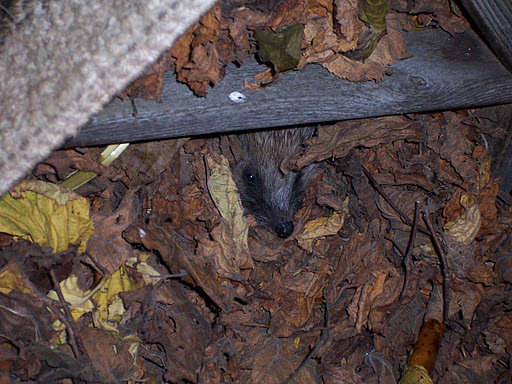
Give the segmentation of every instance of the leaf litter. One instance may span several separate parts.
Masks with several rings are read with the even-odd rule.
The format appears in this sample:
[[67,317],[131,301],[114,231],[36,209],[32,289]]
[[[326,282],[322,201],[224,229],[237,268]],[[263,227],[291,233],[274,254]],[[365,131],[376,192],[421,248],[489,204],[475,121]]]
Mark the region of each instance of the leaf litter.
[[231,62],[242,64],[250,56],[256,55],[257,59],[263,64],[261,72],[255,75],[253,81],[244,80],[244,87],[257,91],[279,80],[282,73],[302,69],[309,64],[320,64],[335,76],[354,82],[372,81],[380,82],[384,76],[392,74],[388,66],[409,56],[402,31],[426,28],[441,28],[452,34],[462,32],[471,27],[466,19],[452,11],[454,2],[441,0],[415,3],[399,0],[390,1],[325,0],[231,1],[225,0],[216,5],[194,25],[142,76],[119,96],[141,97],[161,102],[161,90],[165,70],[175,71],[177,81],[186,84],[196,96],[206,96],[209,88],[215,86],[225,75]]
[[[132,145],[108,168],[96,162],[101,148],[58,151],[34,169],[33,175],[1,199],[0,215],[0,382],[110,383],[147,381],[157,383],[393,383],[404,374],[432,376],[436,383],[499,383],[510,379],[512,248],[510,237],[512,218],[510,200],[499,189],[499,160],[492,142],[505,139],[510,121],[510,106],[475,110],[376,118],[319,126],[302,151],[287,158],[280,167],[285,172],[320,162],[320,172],[307,190],[304,205],[295,216],[295,236],[281,240],[258,226],[254,218],[244,214],[228,165],[242,155],[235,135]],[[296,69],[313,62],[350,81],[379,80],[387,73],[385,66],[407,55],[400,30],[436,26],[455,34],[468,26],[464,19],[452,13],[447,2],[389,2],[390,12],[377,2],[361,16],[360,4],[351,1],[293,0],[274,2],[226,2],[209,11],[152,69],[151,77],[134,84],[125,94],[130,97],[149,95],[158,101],[162,73],[172,61],[179,79],[201,96],[222,78],[229,61],[242,61],[257,50],[254,31],[266,31],[266,38],[303,24],[300,58],[291,56]],[[99,175],[73,193],[54,185],[77,169]],[[260,82],[247,85],[257,89],[289,68],[269,55],[270,68],[259,75]],[[388,31],[381,37],[382,22]]]
[[[236,136],[163,141],[157,146],[140,145],[115,161],[113,168],[98,176],[95,188],[81,187],[90,206],[94,232],[88,240],[85,252],[70,244],[63,249],[49,248],[46,241],[34,236],[30,244],[7,226],[1,230],[13,236],[1,248],[0,292],[2,380],[65,382],[65,378],[94,382],[138,381],[215,383],[240,382],[322,382],[378,383],[403,374],[426,374],[416,365],[406,366],[409,353],[425,321],[442,326],[438,358],[426,363],[435,383],[472,382],[498,382],[507,375],[511,341],[510,256],[511,207],[499,197],[499,180],[491,172],[492,156],[484,137],[507,126],[497,118],[492,125],[480,118],[481,110],[472,110],[348,121],[320,127],[301,152],[283,161],[282,169],[296,169],[317,161],[321,171],[307,190],[304,206],[296,213],[297,235],[282,241],[259,226],[253,218],[244,215],[228,166],[237,156]],[[48,170],[47,179],[70,172],[79,155],[72,153],[70,161],[61,161],[71,150],[56,153],[33,171],[42,180],[41,170]],[[148,158],[157,159],[166,152],[172,159],[153,163],[150,178],[134,176],[133,165],[145,150]],[[22,186],[3,199],[23,200]],[[98,150],[92,147],[80,155],[92,162]],[[53,212],[53,206],[39,204],[42,218]],[[55,196],[55,188],[40,188],[33,193]],[[63,190],[55,197],[59,202],[72,201]],[[1,210],[0,221],[13,221],[8,210]],[[19,222],[33,217],[20,210]],[[61,214],[53,218],[67,222],[73,219]],[[57,360],[62,368],[59,372],[50,369]],[[416,229],[413,245],[409,245],[414,225]]]

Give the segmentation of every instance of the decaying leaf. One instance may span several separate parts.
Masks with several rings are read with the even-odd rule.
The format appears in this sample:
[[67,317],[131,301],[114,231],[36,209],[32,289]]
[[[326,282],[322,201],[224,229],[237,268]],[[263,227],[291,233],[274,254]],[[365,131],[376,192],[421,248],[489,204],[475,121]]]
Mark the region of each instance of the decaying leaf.
[[304,29],[304,25],[300,24],[296,24],[277,33],[269,29],[255,31],[254,36],[257,41],[259,46],[258,53],[259,58],[264,62],[269,62],[279,72],[286,71],[296,67],[300,59],[302,37]]
[[18,238],[22,238],[38,244],[42,247],[51,247],[54,252],[63,252],[72,244],[77,245],[80,252],[84,252],[89,238],[93,232],[93,224],[89,217],[89,202],[73,192],[63,187],[38,181],[24,181],[14,188],[11,192],[0,199],[0,232],[8,233]]
[[211,84],[216,84],[220,79],[220,66],[218,52],[215,43],[218,41],[220,33],[220,7],[218,4],[202,17],[200,21],[189,29],[181,38],[176,41],[171,50],[171,54],[175,59],[175,69],[178,81],[186,83],[193,91],[197,96],[205,96],[207,93],[206,89]]
[[109,212],[95,211],[91,216],[96,224],[96,228],[94,233],[91,237],[95,240],[89,244],[87,250],[88,254],[101,269],[109,274],[113,273],[133,255],[133,249],[123,238],[122,233],[133,221],[137,214],[138,207],[136,201],[135,191],[131,190],[124,196],[122,201],[115,212]]
[[285,169],[300,169],[313,162],[317,162],[333,156],[339,157],[343,157],[347,155],[351,149],[357,146],[372,147],[384,142],[388,143],[397,140],[406,138],[413,141],[422,141],[425,137],[421,124],[401,116],[392,116],[360,121],[356,120],[340,122],[334,125],[328,126],[319,126],[316,136],[309,140],[309,144],[304,153],[293,155],[286,159],[282,166]]
[[114,166],[124,170],[129,180],[127,184],[133,188],[150,183],[155,180],[158,176],[168,168],[177,152],[178,152],[189,138],[178,138],[180,139],[166,140],[139,144],[130,146],[124,151],[123,155],[114,161]]
[[7,295],[13,290],[18,291],[22,293],[30,293],[31,291],[26,285],[24,281],[23,275],[19,267],[15,264],[9,264],[0,270],[0,293]]
[[247,239],[248,237],[248,223],[243,211],[236,185],[231,175],[227,159],[222,156],[216,161],[212,156],[207,156],[207,162],[210,169],[211,173],[208,179],[208,189],[213,200],[222,217],[227,221],[234,241],[237,248],[241,251],[248,249]]
[[[70,311],[74,319],[76,320],[84,314],[92,311],[95,307],[89,296],[87,296],[89,292],[82,290],[77,283],[78,280],[76,276],[72,275],[60,282],[60,287],[65,301],[70,304]],[[55,291],[51,290],[47,296],[58,302],[59,299]]]
[[454,221],[445,224],[444,229],[446,234],[458,242],[465,244],[470,244],[474,239],[480,228],[481,218],[479,207],[474,197],[468,193],[463,193],[460,199],[460,204],[467,210]]
[[309,221],[305,224],[303,232],[297,236],[298,245],[309,252],[313,252],[314,247],[314,243],[316,239],[335,234],[341,229],[348,214],[348,207],[349,201],[347,198],[343,204],[343,211],[335,213],[329,217],[323,217]]
[[93,298],[98,305],[98,309],[94,314],[95,327],[106,329],[112,331],[117,331],[115,324],[121,321],[122,317],[126,310],[118,293],[135,290],[141,286],[131,275],[128,270],[130,268],[126,265],[122,265],[121,267],[105,280],[101,288],[94,294]]

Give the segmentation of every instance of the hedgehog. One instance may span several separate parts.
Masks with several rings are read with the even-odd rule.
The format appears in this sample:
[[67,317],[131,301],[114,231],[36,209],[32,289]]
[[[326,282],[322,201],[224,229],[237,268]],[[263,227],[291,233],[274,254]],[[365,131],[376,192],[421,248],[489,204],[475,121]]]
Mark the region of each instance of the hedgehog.
[[293,217],[302,204],[306,188],[318,169],[316,164],[309,165],[297,171],[291,171],[285,175],[281,170],[281,164],[285,158],[300,151],[304,141],[314,134],[314,127],[266,130],[246,133],[237,135],[243,152],[243,159],[231,165],[231,169],[245,212],[253,215],[260,225],[281,238],[289,237],[294,231]]

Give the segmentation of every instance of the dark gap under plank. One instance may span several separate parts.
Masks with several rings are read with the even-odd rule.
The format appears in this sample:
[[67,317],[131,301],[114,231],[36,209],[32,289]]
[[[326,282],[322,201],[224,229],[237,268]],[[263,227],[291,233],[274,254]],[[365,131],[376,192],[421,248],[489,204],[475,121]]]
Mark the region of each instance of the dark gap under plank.
[[512,72],[512,2],[509,0],[461,0],[462,4],[470,16],[477,26],[484,38],[496,54],[498,58],[507,69]]
[[[396,63],[392,66],[393,74],[384,78],[381,83],[367,82],[358,84],[336,78],[320,66],[310,65],[305,70],[284,74],[277,83],[259,92],[250,91],[243,88],[243,80],[252,80],[254,75],[266,68],[250,58],[239,68],[233,65],[228,68],[226,77],[210,91],[206,98],[196,98],[185,85],[176,83],[174,73],[166,72],[162,94],[163,103],[136,99],[138,114],[135,118],[130,101],[114,100],[84,126],[78,136],[68,141],[64,147],[102,145],[114,143],[144,141],[186,136],[254,129],[313,124],[336,121],[406,113],[436,111],[512,103],[512,74],[507,71],[474,32],[470,31],[452,36],[440,30],[409,31],[405,35],[411,58]],[[236,90],[247,96],[244,103],[236,103],[230,100],[229,94]]]

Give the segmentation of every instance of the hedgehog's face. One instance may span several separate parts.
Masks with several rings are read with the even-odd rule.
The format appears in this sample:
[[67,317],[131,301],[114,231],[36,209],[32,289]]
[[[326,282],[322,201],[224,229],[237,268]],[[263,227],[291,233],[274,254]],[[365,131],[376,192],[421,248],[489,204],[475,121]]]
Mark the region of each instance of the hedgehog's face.
[[316,166],[309,166],[297,172],[290,172],[285,176],[280,168],[284,159],[300,150],[304,139],[311,137],[313,130],[309,128],[296,128],[294,129],[268,130],[238,135],[243,153],[239,162],[231,166],[233,177],[237,186],[245,211],[255,216],[259,223],[270,231],[280,237],[285,238],[291,235],[294,229],[292,221],[295,213],[301,205],[306,187],[315,172]]
[[301,205],[306,185],[303,178],[305,170],[297,172],[290,172],[285,177],[279,169],[268,166],[264,168],[258,167],[250,162],[244,162],[244,164],[235,165],[233,175],[239,191],[242,203],[246,212],[254,215],[259,224],[263,226],[281,238],[285,238],[291,235],[294,229],[293,221],[293,216]]

